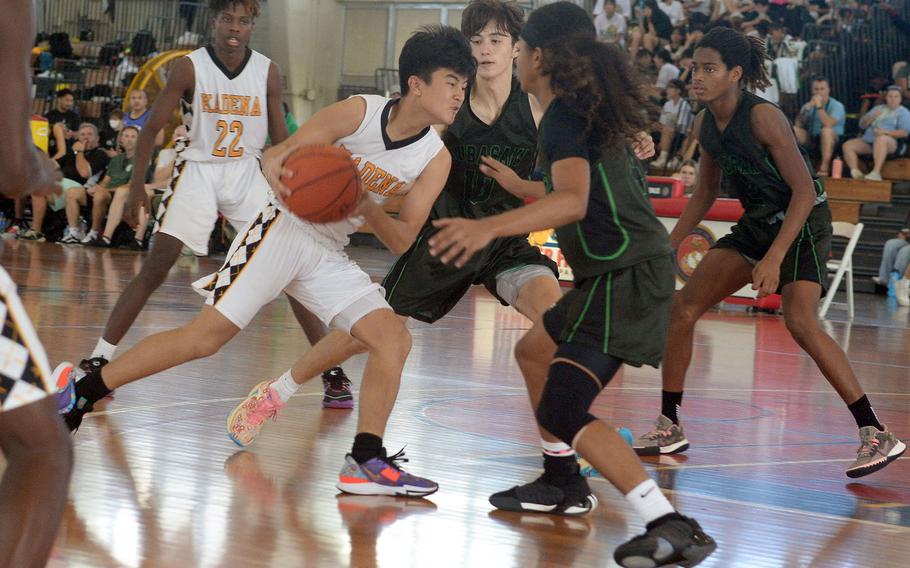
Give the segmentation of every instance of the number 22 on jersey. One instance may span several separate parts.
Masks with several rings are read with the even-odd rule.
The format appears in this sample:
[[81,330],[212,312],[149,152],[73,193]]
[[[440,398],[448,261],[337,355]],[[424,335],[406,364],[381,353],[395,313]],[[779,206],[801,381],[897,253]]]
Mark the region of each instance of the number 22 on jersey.
[[[218,132],[218,137],[215,143],[212,153],[213,156],[222,158],[226,157],[237,158],[244,156],[244,148],[238,146],[243,133],[243,123],[240,121],[232,121],[229,123],[224,120],[218,120],[216,124],[216,129]],[[234,134],[233,138],[228,145],[225,145],[225,140],[229,134]]]

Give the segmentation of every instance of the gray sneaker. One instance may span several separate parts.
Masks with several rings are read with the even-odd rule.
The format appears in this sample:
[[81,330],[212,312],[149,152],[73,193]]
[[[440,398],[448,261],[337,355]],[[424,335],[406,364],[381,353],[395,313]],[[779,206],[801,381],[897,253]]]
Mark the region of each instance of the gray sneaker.
[[633,448],[638,455],[652,455],[681,453],[689,448],[689,443],[685,436],[681,426],[673,423],[667,416],[661,415],[655,423],[655,429],[639,437],[633,444]]
[[853,464],[846,470],[846,475],[851,478],[857,478],[870,474],[883,468],[906,452],[906,445],[894,436],[892,432],[888,431],[886,425],[884,431],[880,431],[873,426],[867,426],[859,429],[861,444],[857,452],[857,457]]

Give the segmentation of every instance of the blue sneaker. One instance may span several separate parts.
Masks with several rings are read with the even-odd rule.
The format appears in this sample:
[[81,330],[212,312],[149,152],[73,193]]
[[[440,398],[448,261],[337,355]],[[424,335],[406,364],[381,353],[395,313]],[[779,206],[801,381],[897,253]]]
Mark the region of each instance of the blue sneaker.
[[64,414],[68,412],[72,409],[76,402],[75,391],[75,381],[73,375],[73,365],[69,362],[61,362],[54,370],[52,374],[52,381],[55,386],[58,405],[58,414]]
[[360,464],[349,454],[345,456],[345,463],[339,475],[339,480],[336,486],[342,492],[361,495],[396,495],[416,497],[422,497],[435,493],[438,489],[438,484],[430,480],[407,473],[396,464],[407,461],[402,450],[392,456],[374,458]]

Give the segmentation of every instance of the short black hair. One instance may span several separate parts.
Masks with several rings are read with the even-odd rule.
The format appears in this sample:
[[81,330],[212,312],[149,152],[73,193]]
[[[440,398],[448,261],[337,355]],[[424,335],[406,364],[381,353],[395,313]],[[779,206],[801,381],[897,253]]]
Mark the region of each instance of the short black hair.
[[75,99],[75,95],[74,91],[68,88],[64,88],[57,91],[56,92],[56,99],[60,99],[66,96],[73,96]]
[[212,16],[214,16],[223,11],[232,8],[235,4],[239,4],[245,7],[253,18],[259,17],[260,13],[260,4],[258,0],[209,0],[209,11]]
[[449,69],[469,80],[476,74],[477,63],[472,54],[469,42],[461,32],[455,28],[441,25],[430,25],[422,27],[410,37],[404,45],[399,56],[399,72],[401,92],[402,97],[406,96],[409,90],[408,81],[411,76],[416,76],[429,83],[434,72],[440,69]]
[[499,29],[509,34],[512,38],[513,42],[517,41],[524,22],[524,12],[515,1],[507,0],[472,0],[464,10],[462,14],[461,25],[461,32],[468,38],[480,33],[489,22],[494,22]]
[[672,57],[669,51],[664,48],[660,48],[653,56],[659,58],[668,63],[672,63]]
[[687,89],[686,84],[683,80],[678,79],[674,79],[669,81],[667,85],[668,88],[672,87],[678,89],[681,93],[685,93]]
[[830,82],[827,76],[819,74],[814,76],[813,76],[811,80],[812,83],[817,82],[824,82],[828,84],[830,87]]

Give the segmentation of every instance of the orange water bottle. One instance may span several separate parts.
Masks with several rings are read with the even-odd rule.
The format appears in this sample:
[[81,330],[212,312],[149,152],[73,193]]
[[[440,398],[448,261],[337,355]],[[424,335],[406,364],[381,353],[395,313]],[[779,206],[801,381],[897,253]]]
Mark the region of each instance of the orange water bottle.
[[832,161],[831,168],[831,177],[837,179],[842,178],[843,168],[843,163],[842,158],[838,157]]

